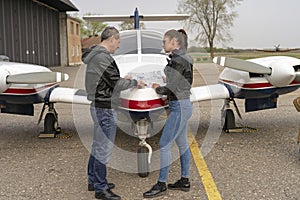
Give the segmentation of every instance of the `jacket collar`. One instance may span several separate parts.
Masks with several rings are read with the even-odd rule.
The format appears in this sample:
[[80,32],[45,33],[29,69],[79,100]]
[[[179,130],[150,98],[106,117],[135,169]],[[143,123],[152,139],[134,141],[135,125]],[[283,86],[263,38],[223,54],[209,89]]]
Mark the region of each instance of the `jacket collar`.
[[172,51],[170,55],[181,55],[186,53],[186,50],[182,48],[178,48],[180,49],[176,49]]

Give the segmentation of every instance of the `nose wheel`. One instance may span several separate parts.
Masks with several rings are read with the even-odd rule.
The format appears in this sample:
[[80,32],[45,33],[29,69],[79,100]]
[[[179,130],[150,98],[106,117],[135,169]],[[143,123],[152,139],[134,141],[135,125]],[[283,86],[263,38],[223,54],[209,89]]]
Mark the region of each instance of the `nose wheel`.
[[150,163],[148,162],[149,152],[148,148],[147,148],[143,146],[141,147],[139,147],[137,151],[137,155],[138,169],[138,175],[143,178],[148,176],[149,174],[149,167]]

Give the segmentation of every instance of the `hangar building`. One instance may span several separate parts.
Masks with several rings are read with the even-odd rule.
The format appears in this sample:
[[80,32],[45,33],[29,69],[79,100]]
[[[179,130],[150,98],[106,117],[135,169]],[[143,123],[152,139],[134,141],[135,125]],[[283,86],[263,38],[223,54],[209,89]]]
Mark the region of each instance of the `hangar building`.
[[41,65],[49,67],[52,66],[68,65],[68,50],[67,21],[68,17],[66,13],[68,11],[79,11],[69,0],[0,0],[0,55],[4,55],[9,57],[12,62],[21,62]]

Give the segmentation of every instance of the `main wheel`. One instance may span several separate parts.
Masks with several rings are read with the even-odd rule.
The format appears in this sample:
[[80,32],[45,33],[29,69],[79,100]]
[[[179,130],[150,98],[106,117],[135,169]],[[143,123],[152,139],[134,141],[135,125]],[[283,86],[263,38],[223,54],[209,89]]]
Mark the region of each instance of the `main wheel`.
[[56,117],[55,117],[54,113],[47,113],[45,117],[44,124],[44,134],[52,134],[54,133],[55,135],[56,131],[55,126],[56,121]]
[[148,154],[149,156],[148,149],[145,147],[139,147],[137,151],[138,170],[138,175],[143,178],[148,176],[149,175],[149,171]]
[[230,109],[226,109],[225,112],[225,120],[223,128],[224,131],[235,128],[236,127],[235,124],[235,119],[233,111]]

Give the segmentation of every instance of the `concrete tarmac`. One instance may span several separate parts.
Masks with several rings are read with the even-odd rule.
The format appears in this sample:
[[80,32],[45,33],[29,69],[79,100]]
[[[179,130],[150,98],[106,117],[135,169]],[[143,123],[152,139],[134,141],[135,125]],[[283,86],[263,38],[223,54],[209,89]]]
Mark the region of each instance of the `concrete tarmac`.
[[[300,200],[300,155],[297,140],[299,129],[299,114],[295,109],[292,102],[296,97],[300,96],[300,90],[295,92],[279,97],[278,108],[249,113],[244,113],[243,100],[236,100],[243,118],[239,119],[236,114],[237,125],[242,126],[249,126],[258,130],[240,133],[217,133],[217,140],[213,140],[210,148],[206,146],[208,140],[207,131],[221,131],[220,127],[212,127],[211,119],[215,121],[213,111],[219,112],[219,104],[211,102],[200,102],[194,111],[199,113],[199,119],[193,118],[190,122],[191,130],[196,130],[195,137],[199,147],[204,151],[203,155],[221,198],[225,200],[250,200],[254,199],[269,200]],[[0,200],[83,200],[94,199],[94,192],[87,191],[87,178],[86,174],[89,151],[89,139],[84,141],[84,137],[91,138],[91,134],[89,127],[78,133],[71,104],[57,104],[56,109],[59,114],[59,125],[64,133],[73,135],[69,138],[62,134],[60,138],[48,139],[41,139],[37,137],[43,129],[43,123],[37,124],[42,105],[35,105],[35,117],[1,114],[0,129]],[[116,184],[116,188],[112,190],[126,200],[141,200],[143,192],[147,191],[157,181],[158,170],[151,171],[148,177],[142,178],[135,173],[125,172],[119,169],[123,167],[125,158],[118,160],[108,168],[108,181]],[[173,191],[169,190],[167,195],[155,199],[201,200],[210,199],[201,178],[204,174],[199,174],[194,160],[191,160],[191,192]],[[215,82],[216,73],[211,73],[211,69],[216,69],[215,64],[195,64],[195,85]],[[82,84],[83,68],[77,67],[56,67],[51,70],[67,72],[71,77],[69,81],[60,84],[64,87],[72,87]],[[131,152],[136,152],[139,140],[126,134],[119,130],[116,139],[116,146]],[[175,182],[180,176],[180,163],[178,159],[171,166],[168,182]],[[156,149],[159,141],[159,134],[146,140]],[[158,162],[154,158],[152,162]]]

